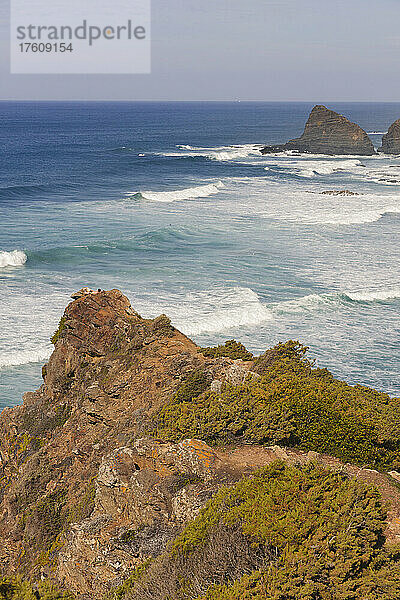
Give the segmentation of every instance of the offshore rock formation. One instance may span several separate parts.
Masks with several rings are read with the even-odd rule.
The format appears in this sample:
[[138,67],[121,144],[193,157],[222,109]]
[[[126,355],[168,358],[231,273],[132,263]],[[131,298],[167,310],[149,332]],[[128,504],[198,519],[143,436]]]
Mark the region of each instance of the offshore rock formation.
[[38,391],[25,394],[23,406],[4,410],[0,416],[0,566],[5,575],[19,573],[34,580],[51,576],[84,600],[101,598],[107,589],[122,582],[133,568],[147,559],[161,555],[167,545],[198,512],[204,504],[222,485],[234,483],[255,470],[279,459],[289,464],[302,464],[313,461],[379,486],[383,498],[391,501],[386,536],[395,541],[400,540],[400,493],[389,476],[373,470],[342,464],[338,459],[312,452],[246,444],[243,440],[228,448],[212,448],[200,439],[182,435],[182,441],[159,440],[154,432],[153,416],[180,390],[190,374],[201,372],[215,395],[224,386],[242,386],[244,382],[261,380],[254,361],[229,358],[217,352],[212,356],[199,352],[199,347],[172,326],[164,315],[152,320],[142,318],[118,290],[93,292],[86,289],[75,295],[75,300],[69,304],[52,339],[56,347],[43,372],[44,383]]
[[318,105],[313,108],[306,124],[303,135],[299,138],[290,141],[285,144],[265,147],[260,151],[264,154],[287,151],[295,151],[303,153],[308,153],[332,155],[375,155],[375,150],[373,144],[365,131],[356,124],[351,122],[345,117],[329,109],[322,105]]
[[400,119],[397,119],[389,128],[387,134],[383,135],[382,140],[382,146],[378,151],[388,154],[400,154]]

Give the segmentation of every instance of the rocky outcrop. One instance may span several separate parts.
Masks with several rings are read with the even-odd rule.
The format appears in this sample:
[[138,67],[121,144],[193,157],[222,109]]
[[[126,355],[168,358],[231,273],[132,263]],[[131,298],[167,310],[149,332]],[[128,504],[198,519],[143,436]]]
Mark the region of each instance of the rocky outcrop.
[[101,598],[106,590],[124,580],[131,569],[148,558],[160,555],[170,541],[222,485],[229,484],[278,459],[290,464],[315,461],[379,486],[384,498],[392,500],[388,524],[388,537],[400,540],[400,494],[388,475],[343,464],[337,459],[311,452],[238,443],[232,448],[212,448],[199,439],[187,439],[174,443],[156,438],[153,416],[180,388],[190,373],[202,371],[210,388],[218,392],[224,384],[238,385],[261,376],[252,371],[253,362],[220,357],[212,358],[203,355],[192,341],[175,329],[164,315],[152,320],[144,319],[132,309],[127,298],[117,290],[95,292],[85,289],[80,291],[66,309],[53,339],[55,349],[43,372],[44,383],[37,392],[25,394],[23,406],[4,410],[0,416],[0,568],[9,575],[17,572],[35,580],[52,576],[83,600]]
[[329,190],[321,192],[322,195],[337,196],[347,196],[345,197],[354,196],[359,196],[360,194],[356,192],[354,192],[346,189],[344,190]]
[[101,597],[104,587],[120,580],[131,567],[145,556],[160,552],[182,524],[223,483],[240,477],[242,472],[224,465],[204,443],[190,440],[174,446],[152,440],[152,416],[175,392],[190,372],[201,370],[214,385],[229,381],[243,381],[251,364],[225,358],[211,359],[202,355],[196,345],[173,327],[164,315],[152,320],[142,318],[118,290],[95,292],[85,289],[74,295],[75,300],[69,304],[52,339],[56,347],[43,372],[44,383],[38,391],[25,394],[23,406],[4,410],[0,417],[0,565],[6,573],[20,572],[36,580],[52,573],[83,598]]
[[382,146],[378,151],[387,154],[400,154],[400,119],[398,119],[389,127],[388,131],[382,138]]
[[356,124],[351,122],[345,117],[319,104],[313,108],[305,127],[303,135],[299,138],[290,141],[283,145],[267,146],[260,151],[264,154],[288,151],[295,151],[303,153],[308,153],[334,155],[375,155],[375,150],[373,144],[365,131]]

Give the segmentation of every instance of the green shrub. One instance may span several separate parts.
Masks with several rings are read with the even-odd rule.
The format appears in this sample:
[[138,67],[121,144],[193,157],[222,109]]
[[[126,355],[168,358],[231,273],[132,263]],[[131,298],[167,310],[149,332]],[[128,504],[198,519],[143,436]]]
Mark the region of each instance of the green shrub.
[[25,562],[29,562],[36,558],[35,565],[44,565],[51,564],[54,560],[60,548],[60,536],[68,522],[69,513],[66,503],[66,490],[60,489],[41,497],[26,510],[22,512],[21,524],[24,531],[23,535],[26,543],[28,543],[32,552],[24,555]]
[[137,580],[126,595],[126,600],[267,600],[392,600],[400,597],[400,552],[385,550],[384,536],[386,513],[377,491],[340,472],[334,472],[311,464],[304,466],[289,466],[276,462],[234,485],[220,490],[176,539],[170,549],[161,557],[153,562],[148,571]]
[[174,401],[178,403],[181,402],[188,402],[202,394],[206,390],[210,384],[210,376],[202,370],[194,370],[187,376],[185,380],[182,384],[178,389],[174,396]]
[[280,342],[274,347],[269,349],[263,354],[255,359],[253,369],[255,372],[262,373],[264,372],[275,363],[283,359],[290,359],[298,361],[305,360],[310,367],[312,363],[311,363],[305,358],[308,348],[297,341],[290,340],[285,343]]
[[243,344],[234,340],[227,340],[224,345],[220,345],[216,347],[208,347],[200,348],[199,351],[205,356],[213,358],[224,357],[230,358],[234,360],[239,359],[246,361],[250,361],[254,358],[253,354],[248,351]]
[[400,422],[398,418],[400,407],[400,400],[362,386],[351,386],[334,378],[326,369],[314,368],[312,363],[305,358],[306,348],[297,342],[290,342],[271,349],[254,362],[261,376],[236,386],[225,384],[220,393],[205,389],[205,385],[192,390],[188,393],[177,393],[157,414],[157,435],[167,440],[178,441],[188,437],[199,438],[212,445],[241,442],[293,446],[333,455],[347,462],[376,466],[381,469],[400,468]]
[[74,600],[75,598],[71,593],[64,591],[60,591],[58,587],[52,582],[48,580],[42,581],[35,585],[18,577],[16,577],[11,579],[7,578],[0,579],[0,600]]
[[70,592],[64,591],[60,591],[56,584],[48,580],[39,583],[37,587],[37,591],[39,595],[39,600],[73,600],[76,598]]
[[30,517],[33,520],[38,523],[39,527],[49,539],[55,538],[62,530],[67,517],[67,514],[65,510],[66,498],[66,490],[59,490],[45,496],[38,501]]

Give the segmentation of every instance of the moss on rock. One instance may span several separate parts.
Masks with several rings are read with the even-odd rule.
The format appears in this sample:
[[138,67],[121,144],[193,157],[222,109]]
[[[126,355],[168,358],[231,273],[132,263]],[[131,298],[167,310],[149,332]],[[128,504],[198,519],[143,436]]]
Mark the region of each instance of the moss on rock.
[[66,328],[66,317],[62,317],[60,320],[57,330],[54,333],[50,339],[51,342],[54,346],[56,344],[65,328]]

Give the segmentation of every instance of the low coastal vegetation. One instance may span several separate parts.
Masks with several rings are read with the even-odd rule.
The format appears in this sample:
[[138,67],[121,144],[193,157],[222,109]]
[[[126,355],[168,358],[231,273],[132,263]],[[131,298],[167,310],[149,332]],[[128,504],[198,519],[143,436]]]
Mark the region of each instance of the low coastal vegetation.
[[[157,435],[165,440],[178,441],[190,437],[199,438],[211,445],[246,443],[289,446],[330,454],[346,462],[373,466],[381,470],[400,468],[400,423],[398,419],[400,400],[361,385],[352,386],[338,380],[326,369],[317,368],[306,358],[307,348],[294,340],[279,344],[254,360],[246,381],[239,385],[223,384],[221,391],[213,391],[207,383],[207,374],[197,371],[191,374],[168,403],[162,407],[157,416]],[[220,347],[214,350],[221,356]]]
[[146,567],[139,576],[135,575],[125,587],[124,594],[113,598],[132,600],[359,600],[392,600],[400,596],[400,549],[384,547],[385,511],[377,491],[339,472],[333,472],[311,464],[304,466],[287,466],[280,462],[276,462],[232,486],[222,487],[163,554]]
[[60,591],[58,587],[53,583],[47,580],[39,583],[35,586],[28,582],[29,581],[18,578],[0,578],[0,600],[75,600],[75,597],[71,593]]
[[239,359],[247,361],[251,360],[254,358],[253,354],[246,349],[244,345],[239,342],[235,340],[227,340],[225,344],[215,347],[211,347],[201,348],[200,351],[203,355],[211,358],[226,357],[230,358],[234,360]]

